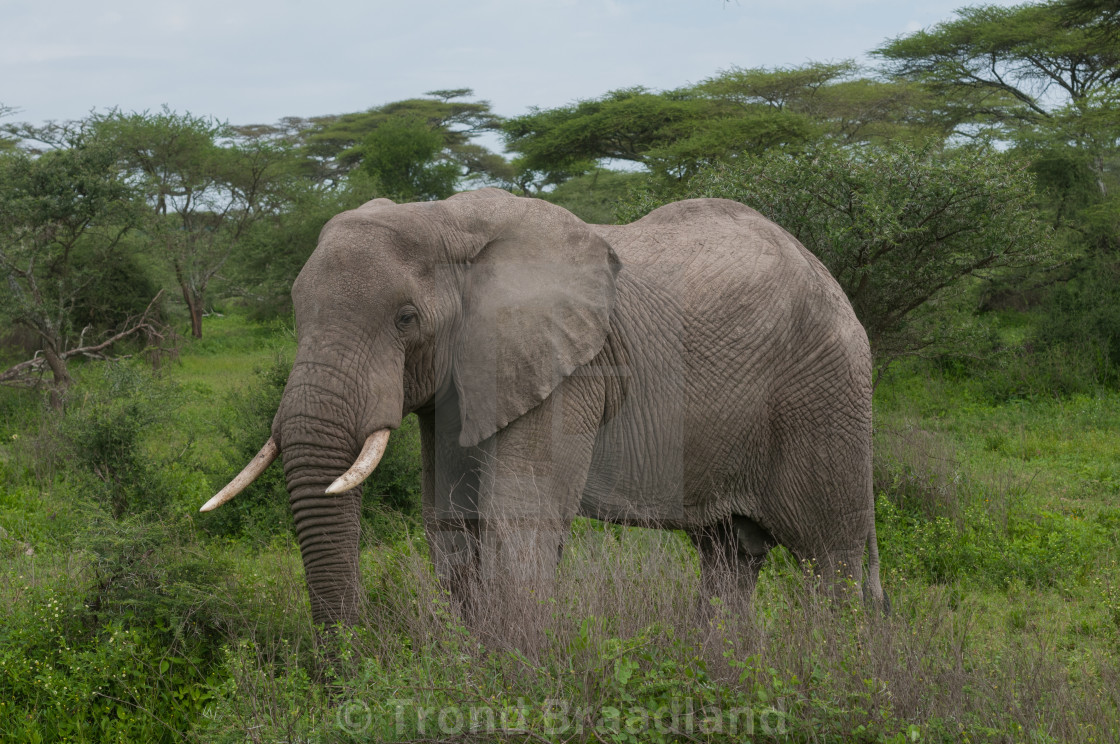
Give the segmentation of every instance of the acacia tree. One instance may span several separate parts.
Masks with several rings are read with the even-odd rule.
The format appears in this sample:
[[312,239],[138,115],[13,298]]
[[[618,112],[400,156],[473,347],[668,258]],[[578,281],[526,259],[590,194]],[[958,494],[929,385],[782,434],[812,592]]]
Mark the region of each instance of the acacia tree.
[[508,149],[519,154],[514,163],[520,174],[519,186],[528,191],[554,185],[589,171],[604,160],[619,160],[648,165],[654,152],[694,131],[698,122],[714,114],[711,107],[706,101],[684,99],[654,92],[642,87],[610,91],[601,97],[551,109],[531,109],[529,113],[506,121],[503,128]]
[[192,336],[200,339],[207,291],[249,228],[260,219],[276,214],[285,200],[285,187],[291,176],[289,147],[263,132],[238,132],[228,125],[208,118],[176,113],[164,108],[159,114],[113,112],[97,119],[98,130],[111,139],[121,156],[121,166],[151,209],[143,227],[153,246],[172,271],[189,312]]
[[920,83],[946,100],[967,102],[972,115],[960,123],[958,131],[1004,139],[1037,150],[1073,150],[1090,170],[1102,197],[1108,196],[1111,167],[1116,158],[1120,135],[1115,123],[1120,111],[1120,47],[1115,38],[1115,4],[1110,0],[1058,0],[1010,7],[982,6],[960,9],[955,18],[925,30],[893,39],[872,53],[882,58],[890,75]]
[[999,122],[1035,122],[1049,118],[1054,110],[1068,103],[1085,103],[1120,80],[1120,49],[1108,42],[1097,15],[1073,15],[1070,8],[1078,3],[1057,1],[1015,6],[980,6],[958,9],[957,17],[928,29],[893,39],[872,53],[884,60],[888,73],[922,82],[949,97],[970,90],[984,95],[977,113],[987,113]]
[[1097,358],[1094,374],[1099,381],[1120,379],[1120,338],[1113,309],[1120,300],[1120,290],[1114,279],[1120,269],[1120,89],[1120,6],[1115,0],[1052,0],[1008,7],[982,6],[958,10],[956,17],[927,30],[894,39],[876,51],[892,74],[917,82],[947,99],[971,96],[974,116],[959,131],[1003,140],[1015,153],[1028,159],[1038,180],[1041,210],[1066,246],[1070,260],[1044,271],[1015,272],[993,289],[992,303],[1040,306],[1041,319],[1030,339],[1032,353],[1072,353],[1082,360]]
[[361,149],[364,154],[360,168],[373,178],[382,195],[399,202],[430,200],[446,198],[455,193],[461,170],[457,163],[440,155],[445,142],[443,136],[419,119],[401,117],[388,120],[382,123],[365,138]]
[[302,120],[292,138],[299,144],[307,174],[331,188],[341,184],[361,164],[371,159],[375,161],[366,170],[386,174],[391,182],[401,172],[413,171],[405,191],[434,176],[437,183],[447,179],[445,173],[455,172],[455,178],[493,183],[508,183],[512,173],[505,159],[474,142],[479,134],[499,130],[502,119],[491,111],[489,102],[462,100],[474,96],[470,88],[428,91],[424,97],[388,103],[365,111]]
[[527,114],[507,120],[503,127],[509,149],[515,152],[521,188],[538,191],[584,174],[612,159],[633,162],[668,180],[683,180],[711,163],[776,148],[794,152],[817,142],[861,143],[870,141],[943,139],[954,126],[957,112],[914,83],[868,77],[852,62],[814,63],[788,68],[731,68],[696,85],[659,93],[641,87],[612,91],[599,98],[546,110],[534,109]]
[[962,113],[917,84],[903,80],[892,80],[869,74],[852,60],[831,63],[812,62],[796,67],[759,68],[729,68],[691,88],[695,94],[709,97],[727,107],[739,107],[744,113],[760,106],[799,115],[807,121],[812,141],[845,144],[893,141],[920,143],[930,140],[944,140],[956,125]]
[[66,129],[65,146],[36,155],[20,148],[0,156],[0,278],[5,285],[0,293],[0,311],[9,321],[33,331],[41,346],[36,358],[0,373],[0,383],[37,385],[36,373],[44,366],[51,372],[52,403],[59,406],[72,380],[66,360],[78,354],[97,355],[117,340],[148,325],[146,318],[100,343],[85,344],[84,333],[74,327],[75,304],[87,288],[103,279],[119,259],[124,235],[137,224],[139,216],[131,201],[132,189],[117,176],[115,150],[102,138],[80,125]]

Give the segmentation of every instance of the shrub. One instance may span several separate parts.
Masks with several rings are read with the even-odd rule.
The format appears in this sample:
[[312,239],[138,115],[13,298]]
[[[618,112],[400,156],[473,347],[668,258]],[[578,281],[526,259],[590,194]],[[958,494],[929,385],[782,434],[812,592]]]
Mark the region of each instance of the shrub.
[[[933,584],[963,583],[984,588],[1005,589],[1014,581],[1030,587],[1067,586],[1072,582],[1084,582],[1092,565],[1092,556],[1103,553],[1109,545],[1108,531],[1102,524],[1044,510],[1030,509],[1026,502],[1026,487],[1022,480],[1013,478],[993,483],[969,477],[944,437],[904,426],[899,428],[879,427],[876,433],[875,469],[876,511],[881,552],[886,567],[899,569],[906,577]],[[991,438],[992,446],[999,446],[998,439]]]
[[87,378],[80,395],[74,396],[66,410],[45,417],[40,436],[43,442],[39,467],[56,467],[80,496],[108,505],[113,515],[136,514],[163,515],[177,494],[177,485],[172,476],[173,466],[189,451],[189,440],[181,450],[165,457],[158,457],[148,442],[163,426],[171,421],[182,402],[182,394],[176,386],[133,362],[99,364]]
[[567,209],[586,222],[594,224],[614,224],[617,207],[628,195],[630,189],[648,180],[648,175],[644,174],[597,169],[591,173],[574,177],[563,182],[550,191],[540,194],[541,198]]
[[5,622],[0,625],[0,739],[5,741],[178,742],[210,701],[209,685],[215,684],[217,626],[212,589],[225,573],[225,561],[182,539],[190,532],[182,523],[155,523],[132,518],[116,520],[94,505],[84,509],[88,530],[79,544],[81,559],[74,556],[56,564],[41,558],[36,569],[8,567],[0,596]]
[[[1093,384],[1120,384],[1120,259],[1114,255],[1103,255],[1085,259],[1069,281],[1054,287],[1031,343],[1043,354],[1067,360],[1067,366],[1076,363],[1079,368],[1075,379]],[[1062,386],[1070,392],[1083,392],[1068,385]]]
[[[98,280],[84,284],[75,296],[72,323],[80,329],[88,326],[101,331],[117,327],[130,318],[142,314],[161,289],[139,263],[133,253],[123,253],[106,264],[103,257],[78,254],[75,258],[75,271],[90,273],[99,271]],[[161,308],[156,308],[153,319],[163,319]],[[100,265],[86,267],[85,263],[98,261]]]

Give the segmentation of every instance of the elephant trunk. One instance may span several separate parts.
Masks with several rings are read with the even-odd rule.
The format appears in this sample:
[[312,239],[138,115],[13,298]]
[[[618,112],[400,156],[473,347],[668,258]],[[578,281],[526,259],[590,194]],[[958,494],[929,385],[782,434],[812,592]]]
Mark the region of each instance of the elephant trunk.
[[[317,360],[314,353],[301,349],[302,361],[298,356],[273,423],[272,436],[254,459],[236,478],[201,508],[208,512],[233,498],[250,483],[280,454],[283,461],[290,503],[303,560],[314,621],[318,624],[355,624],[360,617],[362,595],[359,568],[361,483],[375,470],[384,452],[392,429],[399,425],[403,391],[393,389],[388,395],[370,388],[347,367],[331,367]],[[368,379],[400,379],[399,367],[386,375],[371,374]],[[323,346],[332,341],[314,337]]]
[[282,452],[292,512],[303,561],[313,617],[316,623],[330,625],[335,623],[354,624],[359,619],[362,594],[359,570],[359,547],[361,491],[357,487],[330,496],[324,491],[350,463],[350,453],[344,449],[330,450],[297,441],[284,441]]
[[359,550],[361,491],[359,482],[335,493],[326,492],[353,463],[362,435],[357,430],[360,417],[355,409],[355,396],[325,388],[320,381],[303,377],[308,371],[297,365],[286,389],[272,430],[280,446],[292,513],[303,561],[314,622],[322,624],[355,624],[359,619],[362,596],[359,569]]

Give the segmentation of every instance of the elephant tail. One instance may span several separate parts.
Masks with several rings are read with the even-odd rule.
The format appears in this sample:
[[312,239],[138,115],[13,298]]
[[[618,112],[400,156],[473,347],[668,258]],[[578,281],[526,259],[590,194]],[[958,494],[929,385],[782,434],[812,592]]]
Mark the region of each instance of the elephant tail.
[[874,522],[872,522],[868,537],[868,572],[864,586],[864,598],[876,606],[881,608],[885,615],[890,613],[890,601],[881,584],[878,547]]

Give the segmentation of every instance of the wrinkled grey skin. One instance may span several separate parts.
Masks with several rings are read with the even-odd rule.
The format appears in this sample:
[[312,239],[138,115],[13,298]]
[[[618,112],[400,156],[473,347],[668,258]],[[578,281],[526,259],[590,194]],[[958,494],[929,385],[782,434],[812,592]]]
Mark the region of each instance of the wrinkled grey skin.
[[865,333],[840,289],[820,262],[787,233],[746,206],[723,200],[692,200],[669,205],[628,226],[588,226],[560,207],[489,188],[439,202],[396,205],[381,199],[332,218],[293,287],[299,341],[297,357],[272,429],[282,456],[316,622],[356,622],[362,594],[358,566],[359,490],[325,496],[324,488],[351,465],[365,437],[415,411],[421,423],[423,516],[437,573],[462,603],[473,580],[503,576],[506,584],[548,585],[574,516],[687,530],[700,552],[705,588],[714,592],[715,566],[729,560],[748,597],[766,552],[776,543],[817,562],[823,576],[851,575],[874,600],[881,600],[871,484],[871,358]]

